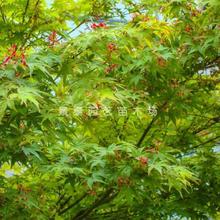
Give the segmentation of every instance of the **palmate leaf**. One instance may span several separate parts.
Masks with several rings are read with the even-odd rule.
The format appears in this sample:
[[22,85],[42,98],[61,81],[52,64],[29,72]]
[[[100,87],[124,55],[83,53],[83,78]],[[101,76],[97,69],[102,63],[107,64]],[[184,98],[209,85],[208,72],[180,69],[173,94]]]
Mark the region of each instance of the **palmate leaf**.
[[105,178],[107,181],[107,176],[108,178],[107,174],[102,171],[94,171],[92,174],[92,176],[88,178],[86,178],[87,183],[89,188],[92,189],[93,185],[94,184],[101,183],[106,184],[105,180],[104,182]]
[[39,159],[40,160],[41,160],[40,155],[38,153],[39,150],[36,145],[36,147],[30,146],[32,147],[22,147],[22,150],[26,156],[28,156],[32,155]]
[[198,183],[199,180],[198,179],[194,174],[187,169],[183,167],[177,166],[171,166],[168,170],[167,168],[166,175],[168,176],[168,180],[169,190],[171,190],[171,188],[174,188],[180,192],[181,192],[182,189],[184,189],[186,190],[188,186],[189,186],[193,183],[191,182]]
[[137,74],[131,78],[130,83],[136,85],[138,85],[139,81],[143,79],[143,76],[141,74]]
[[97,159],[92,161],[91,164],[91,169],[93,169],[95,167],[100,167],[104,168],[106,163],[105,162],[102,157],[101,157]]
[[105,88],[107,89],[104,89],[99,91],[100,95],[100,101],[103,101],[105,99],[109,99],[114,101],[118,101],[117,98],[116,96],[115,98],[114,92],[112,90]]
[[148,175],[151,175],[151,172],[154,170],[158,171],[160,174],[161,176],[163,173],[164,168],[166,168],[170,166],[165,162],[161,161],[159,162],[154,162],[151,164],[149,164],[148,171]]
[[61,177],[67,175],[67,176],[71,175],[75,174],[74,175],[78,177],[82,177],[88,174],[84,168],[77,167],[71,166],[67,164],[61,163],[56,163],[58,164],[53,164],[53,166],[48,166],[47,168],[49,173],[50,172],[53,176],[53,174],[57,177]]
[[30,57],[28,61],[29,73],[31,75],[31,77],[34,72],[36,73],[36,76],[37,78],[39,74],[43,76],[51,82],[54,83],[54,80],[50,71],[51,70],[51,66],[54,64],[58,66],[61,64],[61,60],[60,56],[52,53],[48,52],[48,54],[36,54]]
[[40,96],[40,91],[33,87],[21,86],[17,88],[17,93],[13,93],[9,95],[9,99],[12,100],[20,100],[21,102],[21,104],[23,104],[27,105],[29,101],[31,103],[32,103],[36,106],[39,111],[40,109],[39,104],[39,100],[43,99],[42,98],[41,94]]

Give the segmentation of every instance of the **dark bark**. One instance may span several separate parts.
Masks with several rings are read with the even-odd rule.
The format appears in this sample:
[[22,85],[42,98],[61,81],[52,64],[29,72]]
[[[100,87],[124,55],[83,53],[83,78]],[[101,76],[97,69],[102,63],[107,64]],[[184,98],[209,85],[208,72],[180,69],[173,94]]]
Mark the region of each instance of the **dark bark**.
[[91,212],[101,205],[110,201],[117,195],[117,193],[116,191],[115,193],[113,188],[109,188],[103,195],[100,196],[102,197],[97,198],[95,202],[89,207],[78,212],[72,219],[73,220],[82,220],[86,218]]

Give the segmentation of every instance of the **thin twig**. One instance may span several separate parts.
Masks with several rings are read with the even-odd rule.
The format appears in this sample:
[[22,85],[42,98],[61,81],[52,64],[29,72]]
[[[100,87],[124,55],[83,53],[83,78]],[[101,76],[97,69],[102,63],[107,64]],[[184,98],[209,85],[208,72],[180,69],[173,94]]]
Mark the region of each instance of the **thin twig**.
[[72,197],[73,196],[69,196],[60,206],[58,210],[59,214],[60,213],[60,209],[61,211],[70,200]]
[[[84,20],[77,25],[77,26],[67,33],[68,35],[72,33],[77,29],[83,24],[85,23],[85,20]],[[57,40],[60,41],[63,37],[64,36],[59,36],[61,37]]]
[[77,200],[66,208],[60,211],[59,214],[60,215],[64,214],[66,212],[70,209],[72,208],[83,200],[88,194],[86,193],[83,195]]
[[30,0],[27,0],[24,12],[23,14],[22,23],[24,23],[25,18],[29,4]]
[[157,121],[157,120],[159,117],[159,115],[162,111],[163,107],[165,107],[168,101],[165,101],[163,105],[160,107],[158,112],[156,116],[153,118],[144,131],[141,137],[137,143],[136,146],[139,147],[140,147],[146,136],[152,127],[155,121]]
[[113,188],[109,188],[101,197],[102,198],[99,198],[88,208],[80,211],[75,215],[76,216],[71,219],[74,220],[81,220],[85,218],[95,209],[99,206],[109,201],[114,198],[117,194],[117,192],[113,194],[112,195],[113,191]]
[[203,145],[210,143],[215,140],[219,138],[220,140],[220,136],[216,136],[216,137],[208,140],[197,145],[190,148],[190,149],[194,149]]
[[63,199],[65,195],[65,193],[63,193],[59,198],[57,202],[56,203],[57,206]]
[[[35,26],[34,27],[35,23],[34,21],[32,28],[31,26],[31,28],[29,32],[25,38],[21,46],[22,49],[30,38],[32,34],[33,30],[34,32]],[[36,16],[38,11],[37,8],[40,2],[40,0],[37,0],[35,5],[34,12],[34,13],[30,18],[28,22],[29,23],[33,17],[34,18]]]
[[153,124],[157,119],[159,117],[155,116],[148,125],[144,131],[136,146],[139,147],[140,147],[147,134],[151,128]]

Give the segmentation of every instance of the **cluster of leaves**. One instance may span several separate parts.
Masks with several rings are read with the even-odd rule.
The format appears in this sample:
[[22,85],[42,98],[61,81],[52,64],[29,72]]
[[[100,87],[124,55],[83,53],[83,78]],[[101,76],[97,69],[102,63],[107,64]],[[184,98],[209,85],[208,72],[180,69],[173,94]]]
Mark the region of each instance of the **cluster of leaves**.
[[[177,0],[171,1],[142,0],[137,3],[127,0],[119,2],[114,0],[81,0],[76,2],[67,0],[56,0],[49,4],[40,0],[30,1],[11,0],[0,2],[1,41],[0,52],[2,61],[0,77],[0,218],[5,219],[139,219],[178,219],[184,217],[194,219],[206,219],[218,216],[220,209],[219,197],[220,181],[220,156],[216,144],[220,141],[219,69],[220,59],[218,50],[220,36],[219,25],[218,0],[211,0],[206,2]],[[116,23],[109,20],[115,16],[128,21]],[[87,26],[87,30],[70,37],[83,25]],[[156,106],[156,114],[149,114],[148,106]],[[73,29],[68,26],[71,22],[75,23]],[[13,56],[20,53],[21,58]]]

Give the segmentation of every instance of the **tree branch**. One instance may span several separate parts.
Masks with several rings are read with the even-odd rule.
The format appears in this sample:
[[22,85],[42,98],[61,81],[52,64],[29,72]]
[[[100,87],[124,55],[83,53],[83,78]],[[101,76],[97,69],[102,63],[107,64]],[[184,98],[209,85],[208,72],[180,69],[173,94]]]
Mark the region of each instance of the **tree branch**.
[[185,153],[186,154],[180,155],[178,155],[177,158],[181,158],[185,156],[190,155],[194,153],[195,153],[195,149],[198,147],[199,147],[208,143],[212,143],[210,142],[214,141],[219,138],[220,140],[220,136],[217,136],[217,137],[210,139],[204,142],[194,146],[190,148],[190,151]]
[[[25,38],[24,39],[23,43],[21,44],[21,48],[23,48],[27,42],[31,37],[33,30],[34,32],[35,26],[35,19],[33,23],[33,24],[29,32]],[[37,10],[39,3],[40,5],[40,0],[37,0],[35,6],[33,15],[31,16],[28,22],[29,23],[33,17],[34,19],[36,15],[37,17],[38,10]]]
[[151,120],[150,124],[148,124],[148,125],[144,131],[141,137],[137,143],[136,146],[139,147],[140,147],[146,136],[152,127],[155,121],[157,121],[158,118],[160,113],[162,112],[163,107],[165,107],[168,101],[165,101],[163,105],[160,107],[158,112],[156,116]]
[[[85,23],[85,20],[84,20],[77,25],[77,26],[67,33],[68,35],[72,33],[77,29],[83,24]],[[57,40],[59,41],[64,37],[62,36]]]
[[[58,210],[59,214],[60,212],[60,210],[62,210],[65,206],[70,200],[72,197],[73,196],[69,196],[60,206]],[[63,211],[61,211],[61,212],[62,212]]]
[[25,18],[29,4],[30,0],[27,0],[24,12],[23,14],[22,23],[24,23]]
[[113,188],[109,188],[101,197],[102,198],[97,199],[89,208],[79,211],[72,219],[73,220],[81,220],[88,216],[91,212],[99,206],[109,201],[114,198],[117,194],[117,192],[115,193],[113,193]]
[[61,215],[68,211],[68,210],[72,208],[83,200],[88,194],[86,193],[84,194],[77,200],[66,208],[60,211],[59,210],[59,215]]
[[138,147],[140,147],[147,134],[151,128],[154,122],[156,121],[158,117],[156,115],[151,121],[144,131],[141,137],[136,145]]
[[219,138],[220,138],[220,136],[216,136],[215,138],[210,139],[195,146],[194,146],[191,148],[189,149],[194,149],[201,146],[211,142]]
[[64,199],[65,193],[61,195],[56,203],[56,205],[59,205],[62,200]]

